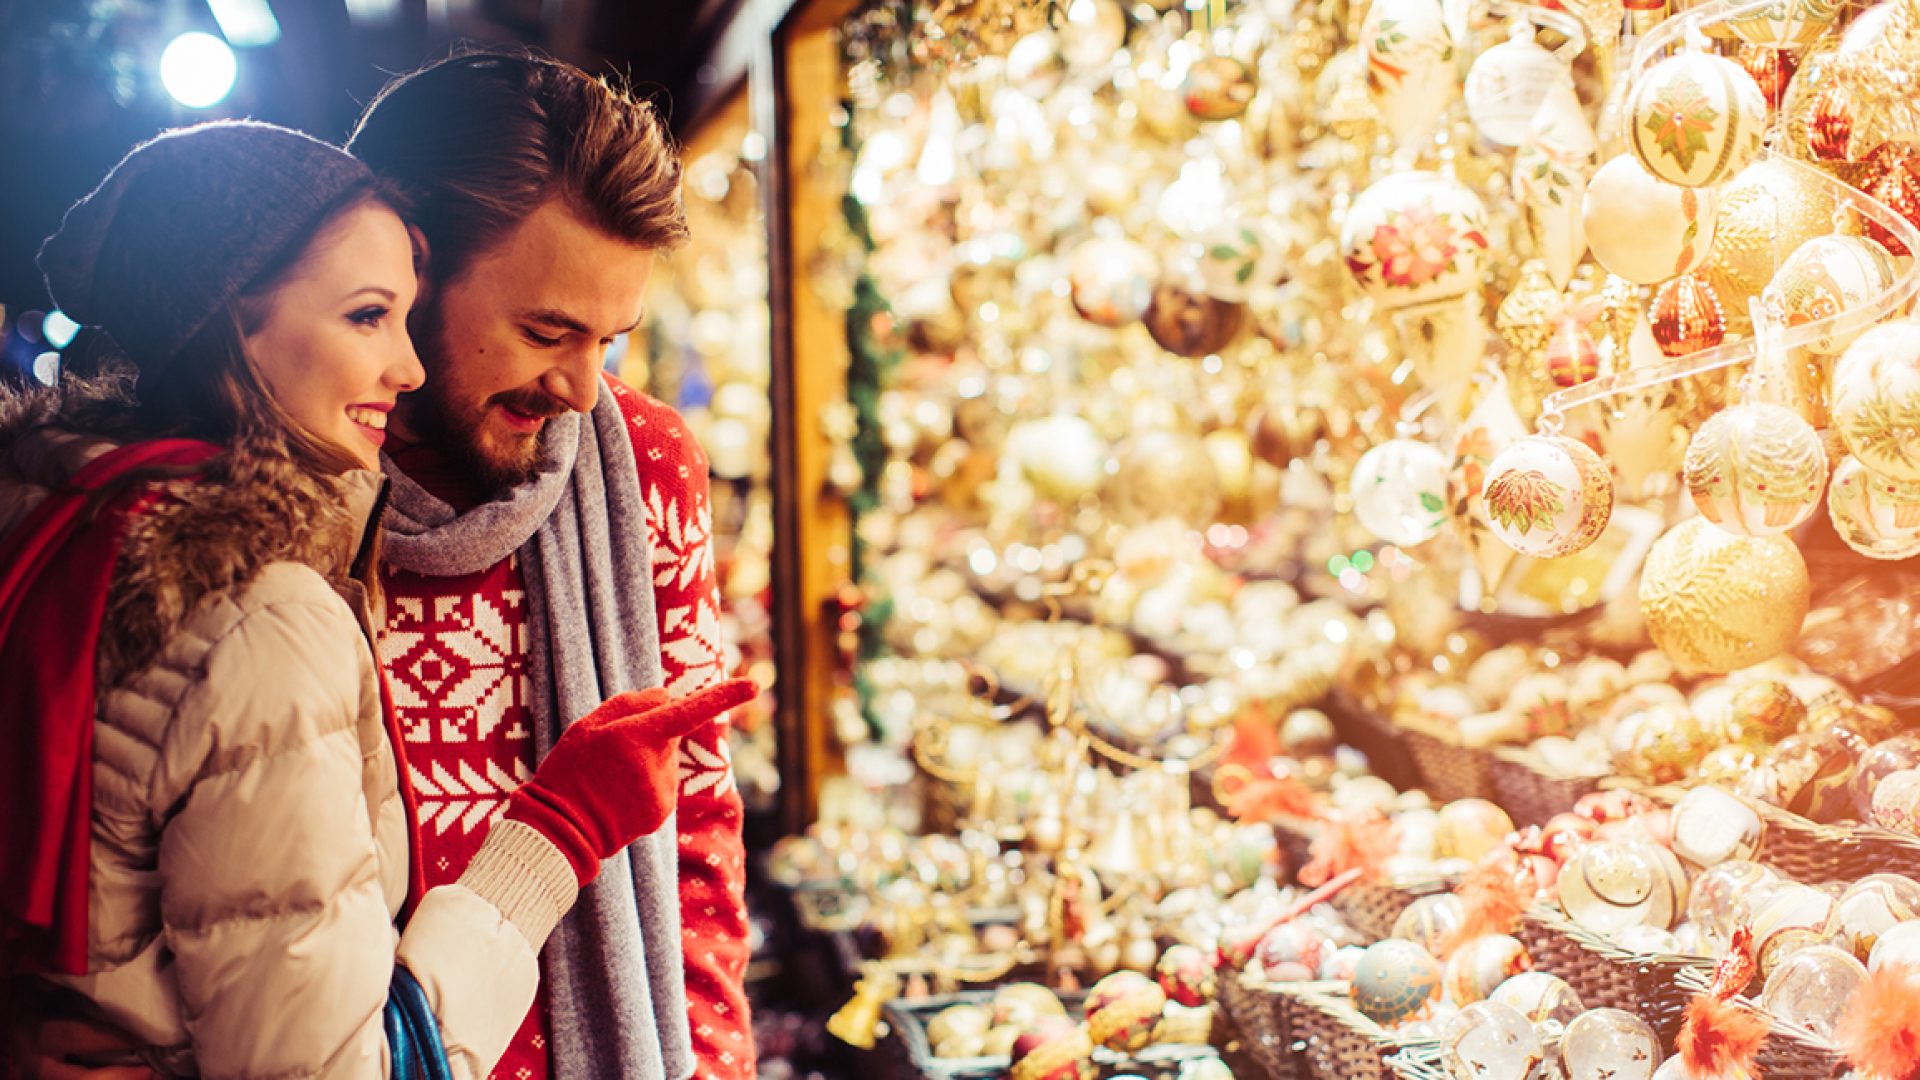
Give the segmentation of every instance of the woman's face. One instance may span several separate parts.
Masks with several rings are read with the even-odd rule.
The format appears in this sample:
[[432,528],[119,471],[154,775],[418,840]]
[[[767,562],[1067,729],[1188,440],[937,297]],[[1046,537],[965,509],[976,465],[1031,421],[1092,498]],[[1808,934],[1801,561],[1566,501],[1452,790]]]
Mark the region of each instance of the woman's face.
[[349,452],[367,468],[377,468],[388,416],[400,394],[420,387],[425,377],[407,331],[406,316],[415,298],[416,282],[410,237],[399,217],[384,205],[369,201],[336,216],[319,231],[288,276],[264,298],[265,316],[245,339],[246,352],[277,404],[308,432]]

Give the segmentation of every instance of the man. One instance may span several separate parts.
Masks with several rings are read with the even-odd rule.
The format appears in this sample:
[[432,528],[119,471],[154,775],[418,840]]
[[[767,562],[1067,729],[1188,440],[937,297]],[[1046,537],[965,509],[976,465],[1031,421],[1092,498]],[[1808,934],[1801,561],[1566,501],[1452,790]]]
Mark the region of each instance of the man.
[[[662,684],[677,698],[723,678],[705,455],[674,411],[602,375],[606,346],[638,325],[656,257],[686,237],[677,160],[653,108],[569,66],[521,55],[475,52],[397,78],[367,108],[348,146],[410,201],[421,263],[421,295],[409,325],[430,382],[390,416],[382,651],[419,824],[419,860],[429,887],[458,878],[506,801],[566,724],[618,692]],[[732,781],[723,720],[682,740],[676,823],[609,863],[547,943],[539,997],[492,1076],[504,1080],[751,1078],[756,1065],[742,980],[747,957],[741,801]],[[87,1074],[56,1059],[105,1049],[110,1035],[65,1023],[35,1032],[29,1076],[124,1076],[121,1070]]]

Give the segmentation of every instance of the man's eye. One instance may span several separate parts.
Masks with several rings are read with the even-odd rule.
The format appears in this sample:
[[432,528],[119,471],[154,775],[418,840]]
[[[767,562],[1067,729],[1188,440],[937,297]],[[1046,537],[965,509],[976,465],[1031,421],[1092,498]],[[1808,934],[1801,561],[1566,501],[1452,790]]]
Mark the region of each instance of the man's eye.
[[559,344],[562,339],[557,336],[548,336],[540,334],[529,328],[523,328],[523,332],[529,341],[538,347],[551,347]]
[[349,316],[349,320],[359,325],[377,328],[383,319],[390,313],[390,309],[383,306],[371,306],[354,312]]

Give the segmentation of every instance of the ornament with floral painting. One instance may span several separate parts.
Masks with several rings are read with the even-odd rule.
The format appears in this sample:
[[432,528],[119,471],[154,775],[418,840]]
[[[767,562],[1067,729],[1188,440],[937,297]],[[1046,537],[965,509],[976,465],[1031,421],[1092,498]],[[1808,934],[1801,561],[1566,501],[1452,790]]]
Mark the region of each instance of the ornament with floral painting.
[[1766,536],[1786,532],[1801,523],[1817,509],[1829,470],[1824,445],[1812,426],[1791,408],[1769,402],[1748,402],[1717,412],[1694,433],[1684,461],[1684,480],[1697,509],[1707,521],[1727,532],[1748,536]]
[[1536,256],[1545,261],[1551,279],[1557,288],[1565,288],[1589,245],[1582,213],[1598,142],[1579,104],[1569,75],[1562,67],[1556,81],[1550,85],[1542,105],[1531,118],[1528,135],[1515,155],[1512,176],[1514,189],[1521,201]]
[[1662,60],[1638,79],[1627,101],[1628,135],[1631,148],[1642,165],[1656,178],[1686,187],[1709,187],[1730,178],[1757,157],[1768,114],[1766,98],[1750,74],[1732,61],[1706,53],[1685,53]]
[[1902,560],[1920,553],[1920,484],[1904,482],[1873,473],[1850,455],[1842,460],[1830,479],[1827,498],[1829,515],[1837,534],[1853,550],[1867,557],[1884,560]]
[[1612,478],[1607,466],[1592,449],[1580,441],[1557,435],[1539,435],[1521,439],[1506,448],[1489,467],[1483,496],[1489,521],[1495,535],[1515,550],[1537,558],[1556,558],[1586,549],[1602,534],[1611,515],[1613,496]]
[[1393,136],[1405,145],[1432,133],[1458,91],[1458,77],[1454,69],[1454,43],[1447,30],[1440,0],[1374,0],[1367,12],[1360,34],[1366,58],[1368,94]]
[[1432,445],[1413,439],[1397,438],[1373,447],[1358,459],[1350,479],[1349,490],[1354,516],[1364,528],[1383,541],[1404,546],[1418,545],[1435,536],[1448,522],[1448,509],[1446,500],[1449,462],[1444,454]]
[[1719,204],[1716,190],[1681,187],[1661,181],[1646,170],[1633,156],[1623,154],[1603,164],[1588,185],[1582,211],[1586,237],[1595,260],[1606,270],[1638,285],[1653,285],[1696,268],[1707,259],[1715,237]]
[[1477,196],[1459,183],[1430,172],[1416,171],[1390,176],[1371,185],[1354,200],[1341,231],[1341,253],[1347,269],[1363,290],[1389,309],[1460,296],[1480,286],[1489,247],[1486,211]]
[[1920,483],[1920,321],[1906,319],[1875,327],[1861,336],[1843,354],[1833,369],[1830,403],[1831,419],[1852,455],[1872,471],[1903,483]]
[[[1788,327],[1849,314],[1879,296],[1892,284],[1895,272],[1893,258],[1881,244],[1862,236],[1821,236],[1798,247],[1778,269],[1761,297],[1769,313]],[[1805,349],[1823,355],[1834,355],[1845,349],[1867,327],[1862,318],[1845,319],[1804,344]]]
[[1485,594],[1496,594],[1515,557],[1515,550],[1497,539],[1490,530],[1483,493],[1487,471],[1492,462],[1506,447],[1526,436],[1526,427],[1513,405],[1505,379],[1496,373],[1479,388],[1479,397],[1460,428],[1454,444],[1452,465],[1449,474],[1449,497],[1455,529],[1473,559]]
[[1215,298],[1235,302],[1246,301],[1254,291],[1275,285],[1283,274],[1285,255],[1284,242],[1263,218],[1231,215],[1197,239],[1199,273],[1206,292]]

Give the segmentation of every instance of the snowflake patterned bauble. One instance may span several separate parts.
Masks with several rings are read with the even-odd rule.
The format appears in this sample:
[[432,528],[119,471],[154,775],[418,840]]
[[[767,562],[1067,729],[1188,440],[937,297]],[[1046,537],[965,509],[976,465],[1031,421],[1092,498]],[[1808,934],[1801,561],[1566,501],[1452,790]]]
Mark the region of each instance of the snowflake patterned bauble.
[[1407,144],[1433,131],[1460,89],[1453,42],[1448,32],[1440,0],[1377,0],[1369,6],[1361,31],[1361,44],[1366,58],[1368,96],[1395,139]]
[[1497,1002],[1478,1001],[1467,1005],[1447,1021],[1442,1031],[1443,1057],[1450,1075],[1458,1080],[1475,1080],[1479,1078],[1524,1078],[1532,1074],[1545,1058],[1545,1046],[1537,1029],[1517,1010]]
[[1920,321],[1900,320],[1870,329],[1845,350],[1833,369],[1829,404],[1831,419],[1852,455],[1865,467],[1882,476],[1906,483],[1920,482]]
[[1696,431],[1688,447],[1683,468],[1684,482],[1701,516],[1721,529],[1739,535],[1764,536],[1787,532],[1808,518],[1817,509],[1828,474],[1827,454],[1818,433],[1799,414],[1781,405],[1754,401],[1717,412]]
[[1076,311],[1090,322],[1103,327],[1117,328],[1138,320],[1145,314],[1152,300],[1153,288],[1159,270],[1157,262],[1147,250],[1134,242],[1121,238],[1096,238],[1082,243],[1073,251],[1068,267],[1070,297]]
[[1448,459],[1444,453],[1429,444],[1411,439],[1394,439],[1369,449],[1354,466],[1349,488],[1354,514],[1361,525],[1381,540],[1405,546],[1417,545],[1436,535],[1447,522]]
[[1582,212],[1587,243],[1595,259],[1609,272],[1637,285],[1654,285],[1700,266],[1707,258],[1714,241],[1718,219],[1718,195],[1712,190],[1698,190],[1665,183],[1651,174],[1631,155],[1621,154],[1601,166],[1587,186]]
[[1189,68],[1182,84],[1182,96],[1188,112],[1197,119],[1208,121],[1222,121],[1239,117],[1253,100],[1257,87],[1254,75],[1244,63],[1230,56],[1208,55],[1195,60]]
[[1809,582],[1805,561],[1792,541],[1782,536],[1749,537],[1733,535],[1698,517],[1675,525],[1652,546],[1644,566],[1638,592],[1643,619],[1654,642],[1679,669],[1691,673],[1726,673],[1778,656],[1797,638],[1809,604]]
[[1167,1003],[1167,995],[1152,978],[1135,971],[1118,971],[1103,978],[1092,986],[1085,1001],[1089,1036],[1095,1044],[1124,1053],[1142,1049],[1150,1042]]
[[1659,62],[1635,82],[1627,103],[1628,142],[1635,156],[1650,173],[1661,180],[1687,187],[1709,187],[1730,178],[1757,157],[1768,114],[1766,97],[1751,75],[1731,60],[1704,53],[1683,53]]
[[1561,1054],[1568,1080],[1650,1080],[1662,1059],[1661,1041],[1654,1029],[1634,1013],[1615,1008],[1597,1008],[1578,1015],[1567,1025],[1561,1045]]
[[1393,308],[1462,296],[1480,286],[1488,249],[1486,209],[1476,195],[1458,182],[1429,172],[1414,171],[1390,176],[1371,185],[1355,199],[1341,230],[1342,257],[1349,272],[1364,291],[1385,307]]
[[1920,484],[1901,481],[1873,473],[1852,456],[1847,456],[1835,470],[1829,484],[1827,496],[1829,515],[1836,532],[1851,549],[1867,557],[1884,560],[1901,560],[1920,554]]
[[1285,245],[1264,218],[1231,215],[1198,237],[1198,268],[1204,291],[1217,299],[1235,302],[1245,301],[1254,290],[1277,284],[1285,268]]
[[1514,550],[1538,558],[1555,558],[1581,551],[1592,544],[1604,531],[1613,511],[1613,485],[1610,470],[1598,454],[1583,442],[1561,435],[1534,435],[1513,442],[1496,457],[1489,468],[1483,494],[1487,518],[1495,535]]
[[1442,976],[1440,964],[1427,950],[1412,942],[1398,939],[1387,939],[1367,947],[1355,970],[1351,990],[1354,1008],[1384,1028],[1423,1018],[1440,995]]
[[1858,309],[1880,296],[1892,283],[1895,275],[1894,259],[1884,247],[1869,238],[1849,236],[1823,236],[1812,239],[1795,249],[1774,275],[1761,297],[1770,315],[1781,324],[1790,327],[1852,313],[1803,344],[1808,351],[1822,355],[1835,355],[1847,347],[1870,323]]

